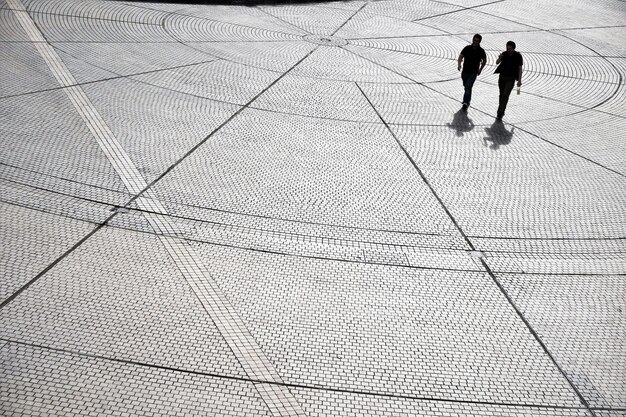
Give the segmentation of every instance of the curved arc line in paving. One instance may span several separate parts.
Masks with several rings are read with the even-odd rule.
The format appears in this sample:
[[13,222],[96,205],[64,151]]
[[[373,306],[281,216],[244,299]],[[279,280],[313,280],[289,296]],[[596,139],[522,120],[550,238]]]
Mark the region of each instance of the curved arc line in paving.
[[[168,12],[166,16],[162,19],[161,25],[163,29],[167,29],[167,22],[174,18],[174,16],[179,16],[188,18],[194,20],[199,20],[203,21],[214,22],[225,25],[230,26],[240,27],[284,35],[294,36],[295,38],[296,35],[290,33],[270,30],[251,26],[233,23],[205,17],[192,16],[181,12],[182,11],[188,9],[184,7],[176,11]],[[303,28],[297,28],[301,30],[306,32]],[[283,41],[289,41],[289,39],[284,39]],[[298,40],[297,38],[292,40]]]
[[251,105],[250,107],[252,107]]
[[[139,366],[148,368],[159,369],[180,373],[197,375],[214,378],[288,388],[298,388],[311,390],[350,394],[354,394],[377,397],[423,401],[433,401],[447,403],[501,406],[517,408],[525,407],[546,410],[585,410],[587,408],[558,405],[549,405],[529,403],[514,403],[487,401],[458,400],[445,398],[384,393],[327,387],[316,385],[308,385],[283,382],[266,381],[208,372],[188,370],[124,359],[74,351],[67,349],[8,339],[0,338],[4,343],[0,349],[10,344],[33,347],[72,355],[80,357],[98,359],[113,362]],[[593,407],[592,410],[601,410],[619,411],[623,409]]]
[[[177,232],[178,224],[173,222],[167,230],[146,231],[126,225],[110,224],[119,210],[102,222],[95,221],[75,216],[60,214],[54,210],[30,206],[6,200],[0,199],[0,202],[11,205],[91,224],[98,227],[103,226],[161,237],[175,237],[182,242],[207,244],[215,246],[254,252],[308,259],[371,265],[378,265],[411,269],[462,272],[482,272],[482,269],[454,268],[437,267],[377,261],[373,260],[359,260],[337,257],[306,254],[302,251],[287,252],[283,251],[254,247],[254,245],[245,246],[227,243],[219,241],[185,236]],[[258,231],[270,233],[274,236],[278,234],[283,236],[310,239],[325,239],[336,245],[348,248],[352,248],[360,246],[364,249],[374,246],[385,248],[393,248],[397,251],[417,249],[418,250],[445,249],[457,256],[462,257],[467,255],[467,251],[459,249],[451,249],[446,246],[410,245],[390,244],[386,242],[353,240],[342,238],[325,237],[280,231],[278,232],[268,229],[245,227],[233,224],[185,218],[179,216],[168,214],[168,219],[176,219],[191,220],[198,223],[211,224],[224,227]],[[604,272],[600,273],[546,272],[523,272],[512,270],[499,269],[494,273],[503,274],[514,274],[524,276],[626,276],[622,273]],[[501,251],[489,250],[489,254],[522,254],[526,253],[532,254],[535,252],[513,251]],[[625,238],[605,238],[601,239],[562,239],[569,241],[585,240],[600,241],[618,241],[625,240]],[[129,211],[145,216],[162,214],[134,208]],[[109,210],[124,208],[126,206],[119,206],[87,199],[83,200],[109,206]],[[484,239],[490,237],[478,236],[468,236],[475,238]],[[382,230],[372,230],[379,232],[389,232]],[[425,235],[418,233],[410,233],[414,235]],[[619,254],[623,253],[618,251],[611,253]]]
[[[482,255],[479,260],[484,269],[506,299],[517,315],[521,320],[561,375],[568,383],[571,388],[576,394],[579,400],[591,414],[595,417],[595,414],[586,398],[582,394],[576,385],[557,361],[544,342],[512,298],[506,289],[500,282]],[[422,179],[441,206],[447,215],[464,239],[472,251],[476,250],[472,240],[468,237],[463,229],[429,181],[427,177],[419,167],[395,133],[387,123],[363,90],[357,84],[358,88],[378,115],[394,138],[401,149],[419,174]]]
[[[619,77],[618,83],[606,83],[611,84],[616,84],[616,87],[612,95],[601,102],[589,108],[585,107],[583,111],[575,112],[544,119],[528,120],[521,123],[524,123],[551,120],[577,115],[586,111],[593,110],[611,100],[619,91],[623,83],[623,79],[622,75],[615,65],[603,55],[586,45],[566,35],[558,32],[560,30],[548,30],[540,28],[524,23],[494,15],[480,10],[480,13],[485,14],[493,18],[497,18],[524,25],[533,29],[531,31],[552,33],[565,38],[586,48],[592,52],[592,56],[601,58],[608,63]],[[443,35],[424,35],[416,37],[444,36],[453,36],[460,39],[465,40],[465,34],[457,34],[443,30],[443,29],[420,23],[424,26],[437,30],[442,31]],[[505,0],[499,0],[481,5],[460,9],[446,14],[455,13],[473,9],[486,5],[500,2]],[[422,54],[393,50],[367,45],[368,48],[378,49],[398,53],[404,53],[421,56]],[[414,22],[424,20],[435,16],[410,21],[396,17],[388,16],[401,21]],[[447,80],[431,81],[417,84],[426,85],[438,82],[449,81]],[[382,38],[346,38],[346,40],[367,39],[384,39]],[[533,94],[533,95],[554,101],[561,102],[550,97],[544,97],[540,95]],[[547,73],[547,75],[551,75],[559,77],[570,78],[564,75]],[[389,37],[385,39],[410,38],[412,37]],[[607,114],[614,115],[614,113],[602,112]],[[594,81],[602,83],[602,79]],[[482,79],[477,81],[485,83]],[[615,115],[617,117],[623,118],[625,117]],[[505,34],[510,32],[501,32]],[[450,3],[441,2],[447,4],[452,4]],[[425,56],[433,56],[431,55],[422,55]],[[440,58],[445,59],[445,57]]]
[[306,29],[296,25],[283,19],[268,12],[265,7],[262,7],[256,6],[254,7],[263,13],[281,22],[289,25],[310,35],[312,35],[312,32],[311,32]]
[[[584,110],[541,119],[526,120],[518,123],[527,123],[558,119],[580,114],[589,111],[595,111],[621,118],[626,118],[626,117],[599,110],[597,108],[609,101],[618,94],[623,83],[623,77],[619,70],[611,61],[591,48],[573,39],[554,31],[549,31],[538,29],[535,31],[553,33],[562,36],[575,43],[577,43],[593,52],[589,57],[601,58],[608,63],[613,68],[615,75],[619,76],[619,81],[615,82],[600,80],[589,80],[603,84],[615,85],[613,92],[609,97],[591,107],[587,107],[574,103],[566,103],[581,108]],[[397,50],[369,45],[358,45],[363,47],[396,53],[429,57],[436,57],[443,60],[455,61],[455,59],[429,54],[422,54],[413,52]],[[525,70],[525,73],[543,74],[561,78],[583,79],[556,73],[546,73],[530,70]],[[565,103],[564,101],[555,98],[534,93],[525,93],[536,97],[540,97],[554,102]],[[422,82],[417,84],[425,86],[442,82],[450,81],[453,79],[443,79],[441,80]],[[454,36],[461,39],[460,36],[452,33],[447,33],[444,35],[429,35],[420,37],[441,36]],[[496,85],[478,78],[477,82],[490,85]],[[368,59],[353,51],[349,51],[371,62],[376,64],[376,62]],[[381,66],[399,75],[404,76],[400,72]],[[418,82],[405,76],[414,83]],[[361,39],[378,39],[376,38],[358,38]],[[387,39],[397,39],[394,37],[384,38]],[[449,98],[453,98],[441,93],[439,93]],[[530,51],[529,55],[536,54]]]
[[35,11],[28,9],[28,12],[32,15],[37,15],[54,16],[72,18],[79,20],[94,21],[101,21],[122,23],[153,26],[158,26],[158,24],[146,22],[133,21],[114,19],[102,17],[98,17],[82,15],[76,15],[43,11]]
[[[264,381],[282,382],[281,378],[236,311],[212,277],[205,272],[205,268],[195,261],[197,257],[192,249],[182,242],[167,236],[177,234],[169,219],[150,213],[145,212],[145,216],[156,232],[161,232],[160,240],[218,329],[242,367],[250,377]],[[151,197],[150,188],[157,180],[148,185],[106,124],[80,87],[67,87],[76,83],[72,76],[52,47],[45,41],[36,44],[38,50],[60,84],[66,86],[65,92],[122,180],[132,194],[140,207],[159,214],[167,214],[166,209],[159,201]],[[274,416],[305,416],[304,412],[294,397],[285,387],[269,388],[260,384],[256,384],[257,391]],[[13,10],[27,34],[34,40],[40,41],[44,38],[19,0],[7,0],[8,7]],[[0,308],[4,307],[103,227],[103,223],[76,243],[63,255],[0,304]],[[239,114],[242,108],[229,118],[221,127]],[[276,80],[254,98],[254,100],[274,84]],[[310,55],[310,52],[296,64],[297,65]],[[200,144],[189,152],[187,156],[200,146]],[[107,221],[113,217],[114,212]]]
[[495,0],[490,2],[468,7],[464,7],[456,5],[455,4],[442,1],[437,1],[440,3],[454,6],[462,8],[455,10],[448,12],[429,16],[412,20],[412,22],[421,22],[421,21],[433,18],[457,13],[475,9],[493,4],[503,2],[508,0]]
[[[234,222],[221,222],[203,219],[204,218],[167,214],[170,218],[188,222],[193,222],[201,224],[210,224],[225,227],[233,227],[243,230],[257,231],[292,236],[329,239],[335,242],[342,242],[381,245],[385,246],[403,248],[442,249],[454,250],[447,246],[389,244],[381,241],[338,238],[284,231],[277,227],[273,228],[266,228],[246,226],[242,226]],[[327,227],[333,227],[345,230],[359,230],[376,232],[400,234],[414,236],[435,236],[446,237],[452,235],[437,233],[431,233],[361,227],[297,220],[272,216],[255,215],[248,213],[202,207],[179,203],[169,202],[186,207],[247,217],[273,220],[288,223],[303,224]],[[44,192],[113,208],[128,208],[132,201],[132,197],[129,193],[123,195],[131,201],[121,205],[82,196],[39,186],[7,178],[0,178],[0,181],[8,182]],[[504,237],[469,235],[468,238],[481,239],[493,239],[531,241],[558,241],[563,242],[586,241],[617,241],[626,240],[626,237],[586,238],[528,238]],[[61,214],[53,210],[42,210],[36,207],[20,204],[20,207],[28,208],[76,220],[91,222],[88,220],[67,214]],[[117,193],[117,190],[109,189],[99,186],[94,186],[74,180],[67,180],[63,178],[46,174],[41,174],[44,176],[68,181],[77,184]],[[159,214],[138,208],[128,209],[138,213]],[[184,238],[190,241],[219,244],[212,241],[198,239]],[[490,253],[513,253],[509,251],[489,250]],[[254,250],[256,249],[240,246],[232,246],[237,248]],[[19,205],[12,201],[0,200],[8,204]],[[125,230],[144,232],[133,228],[126,228]],[[516,251],[514,253],[533,253]],[[161,199],[160,201],[167,203],[169,201]],[[32,169],[27,171],[35,173]],[[1,162],[0,165],[8,165]],[[593,274],[581,274],[585,275],[595,275]],[[568,273],[564,275],[572,275]]]
[[[539,135],[521,127],[516,124],[508,123],[510,125],[534,137],[580,158],[617,175],[626,179],[626,174],[608,167],[602,164],[584,156],[574,151],[568,149]],[[356,55],[387,70],[414,82],[415,84],[423,86],[439,94],[452,100],[456,100],[452,97],[429,86],[428,83],[419,82],[401,73],[365,57],[357,53],[344,48],[347,51]],[[488,116],[492,114],[490,114],[477,108],[474,109]],[[528,123],[529,121],[523,122]]]

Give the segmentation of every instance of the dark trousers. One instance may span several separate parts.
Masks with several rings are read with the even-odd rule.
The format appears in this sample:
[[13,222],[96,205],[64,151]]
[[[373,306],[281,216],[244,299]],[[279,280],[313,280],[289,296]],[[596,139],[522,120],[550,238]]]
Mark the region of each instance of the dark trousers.
[[464,91],[463,102],[469,105],[471,101],[472,89],[478,74],[476,73],[470,73],[462,72],[461,75],[464,87]]
[[497,116],[500,117],[504,116],[510,95],[514,87],[515,83],[515,78],[505,77],[501,75],[499,78],[498,83],[500,95],[499,96],[499,106],[497,112]]

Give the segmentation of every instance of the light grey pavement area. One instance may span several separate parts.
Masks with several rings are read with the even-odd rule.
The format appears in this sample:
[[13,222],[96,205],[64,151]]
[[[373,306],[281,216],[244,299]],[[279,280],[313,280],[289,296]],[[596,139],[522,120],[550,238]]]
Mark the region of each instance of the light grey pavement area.
[[[541,0],[396,0],[293,3],[192,1],[0,0],[0,416],[483,416],[626,417],[626,7],[625,1]],[[510,39],[525,58],[521,94],[512,94],[503,122],[497,122],[498,84],[494,61]],[[461,111],[463,89],[456,58],[475,33],[481,33],[488,63],[475,85],[469,111]]]

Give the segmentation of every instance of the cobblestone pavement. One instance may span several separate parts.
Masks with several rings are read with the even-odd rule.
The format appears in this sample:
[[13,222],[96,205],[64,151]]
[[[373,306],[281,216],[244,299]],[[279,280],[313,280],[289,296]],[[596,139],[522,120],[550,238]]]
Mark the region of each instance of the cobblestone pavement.
[[[397,0],[289,3],[192,1],[0,0],[0,414],[4,416],[464,416],[626,417],[626,67],[626,5],[623,0],[584,1],[580,0]],[[512,94],[503,123],[495,119],[498,97],[495,57],[513,39],[525,62],[521,95]],[[476,82],[470,110],[461,112],[462,85],[456,59],[475,33],[481,33],[489,62]]]

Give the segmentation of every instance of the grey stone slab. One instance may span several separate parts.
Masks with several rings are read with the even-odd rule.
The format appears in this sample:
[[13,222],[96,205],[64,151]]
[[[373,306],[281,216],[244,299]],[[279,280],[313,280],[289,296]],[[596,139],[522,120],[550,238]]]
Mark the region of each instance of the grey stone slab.
[[95,226],[107,220],[115,206],[107,203],[90,201],[83,198],[70,196],[61,194],[51,191],[37,189],[27,185],[18,184],[13,182],[0,179],[0,200],[6,203],[25,208],[31,209],[48,214],[61,216],[70,220],[78,220],[91,223]]
[[45,14],[50,15],[56,15],[63,18],[68,21],[93,20],[103,20],[148,25],[160,25],[167,13],[148,9],[132,2],[122,2],[118,1],[104,2],[96,0],[48,0],[43,2],[35,0],[24,0],[22,1],[31,15]]
[[[584,118],[584,111],[590,108],[573,102],[564,101],[565,90],[548,89],[559,94],[560,98],[550,96],[545,94],[533,84],[524,84],[520,90],[520,96],[513,92],[509,99],[504,118],[505,122],[522,127],[524,123],[528,123],[544,121],[548,122],[568,117]],[[470,107],[467,113],[460,114],[465,119],[470,119],[473,124],[492,125],[495,120],[497,112],[499,90],[497,85],[498,76],[489,71],[480,75],[474,85]],[[438,102],[442,108],[445,99],[450,99],[453,104],[449,104],[454,114],[447,113],[448,120],[452,120],[460,109],[463,96],[463,88],[461,79],[457,72],[457,77],[448,81],[428,85],[432,90],[438,92],[441,96]],[[584,85],[588,88],[591,84],[601,87],[599,93],[607,97],[611,96],[610,90],[615,87],[605,83],[598,83],[574,80],[570,84],[579,85]],[[591,90],[583,90],[579,93],[574,89],[574,95],[582,96],[589,100]],[[557,79],[560,84],[567,84],[567,79]],[[597,105],[601,101],[592,101]]]
[[[13,12],[9,10],[4,0],[0,1],[0,40],[4,42],[23,42],[28,40],[27,36]],[[6,51],[1,52],[6,54]]]
[[595,410],[595,415],[599,417],[622,417],[626,416],[626,411],[622,410],[617,411],[603,410]]
[[[365,94],[379,114],[388,124],[397,125],[417,125],[419,130],[436,135],[447,142],[456,138],[480,130],[493,122],[493,117],[481,112],[461,112],[460,101],[462,97],[462,83],[459,77],[458,81],[451,82],[444,87],[439,82],[435,88],[413,84],[395,84],[391,85],[365,84],[361,86]],[[483,92],[481,87],[477,85],[474,93],[476,97]]]
[[271,111],[303,115],[315,118],[346,120],[368,123],[381,123],[377,115],[355,84],[349,81],[336,81],[289,75],[282,79],[253,103],[252,107]]
[[195,15],[188,15],[188,10],[193,13],[193,9],[182,9],[179,13],[170,14],[164,22],[164,28],[172,38],[184,43],[192,42],[213,42],[226,41],[230,42],[263,41],[298,41],[302,38],[300,33],[285,32],[284,25],[279,22],[272,28],[268,28],[262,21],[250,26],[243,22],[231,23],[232,17],[226,20],[220,19],[220,12],[216,17],[202,16],[206,12]]
[[69,350],[77,352],[193,371],[198,371],[238,377],[246,376],[223,338],[171,259],[165,256],[163,247],[155,236],[109,228],[105,228],[98,232],[4,308],[0,312],[0,338]]
[[[599,58],[598,54],[584,44],[563,35],[559,30],[544,31],[528,26],[526,30],[514,31],[509,28],[496,32],[483,32],[483,40],[480,45],[487,51],[488,62],[495,70],[495,62],[499,53],[503,52],[506,48],[506,41],[513,40],[516,44],[516,50],[523,54],[525,61],[534,60],[536,55],[544,55],[543,60],[550,64],[549,68],[557,74],[570,72],[573,68],[568,68],[561,62],[571,62],[572,57],[589,58]],[[469,43],[473,32],[466,35],[467,43]],[[574,62],[577,71],[579,66]],[[582,68],[579,70],[595,70]],[[486,15],[482,18],[489,19]]]
[[[336,36],[348,39],[377,38],[387,38],[391,32],[396,38],[409,37],[421,37],[430,35],[443,34],[439,30],[431,28],[422,24],[391,16],[393,13],[393,3],[389,2],[371,2],[366,6],[364,10],[352,19],[336,33]],[[443,4],[438,4],[430,2],[414,2],[421,3],[422,7],[428,7],[426,4],[430,5],[432,9],[437,9],[442,10],[451,8],[451,6]],[[408,2],[397,8],[404,13],[409,12],[408,7]],[[420,7],[415,7],[415,15],[419,14]],[[383,4],[386,9],[378,8],[378,4]],[[390,12],[387,16],[385,12]]]
[[[399,137],[466,233],[476,236],[521,237],[618,237],[624,235],[623,209],[625,196],[622,177],[508,125],[495,122],[491,127],[476,129],[455,141],[441,141],[438,134],[407,126],[394,127]],[[518,164],[523,164],[525,168],[520,170],[514,168]],[[519,157],[523,149],[524,157]]]
[[319,390],[298,389],[292,390],[300,402],[304,404],[304,408],[310,417],[327,417],[339,415],[349,417],[407,417],[411,416],[446,417],[450,416],[461,417],[493,416],[506,417],[588,417],[592,415],[584,409],[563,409],[535,406],[511,406],[488,404],[476,404],[430,400],[366,395],[362,393],[344,393]]
[[0,202],[0,233],[2,240],[0,247],[0,300],[4,301],[16,291],[35,277],[76,243],[94,229],[94,225],[17,206]]
[[[86,81],[138,74],[197,64],[211,61],[216,58],[204,56],[196,50],[176,42],[166,43],[104,43],[100,42],[94,43],[66,43],[58,42],[53,44],[72,73],[79,79]],[[123,61],[116,58],[122,55],[126,57]]]
[[203,415],[230,417],[249,415],[260,416],[271,416],[251,383],[229,379],[224,379],[85,356],[11,343],[0,351],[0,413],[5,416],[44,415],[85,416],[140,415],[176,416]]
[[[622,45],[623,1],[510,2],[398,0],[238,5],[234,4],[87,0],[23,0],[29,14],[10,11],[20,2],[0,0],[0,235],[3,273],[11,292],[72,244],[76,234],[116,214],[106,225],[0,311],[0,415],[276,415],[302,407],[308,415],[615,416],[624,414],[623,278],[625,263],[623,128],[626,66]],[[514,40],[526,60],[521,95],[512,95],[503,124],[494,123],[498,94],[495,60],[507,40]],[[459,112],[463,89],[455,60],[475,32],[481,33],[489,62],[476,83],[469,112]],[[117,175],[137,191],[179,161],[179,165],[157,182],[146,199],[125,206],[131,197]],[[485,270],[485,264],[500,279],[533,330],[528,329]],[[273,85],[181,162],[180,158],[276,79]],[[297,384],[299,388],[246,381],[257,377]],[[588,412],[558,367],[596,410]],[[15,16],[35,19],[28,38]],[[555,359],[555,365],[532,335],[535,330]],[[65,78],[62,85],[85,84],[61,90],[52,73]],[[397,143],[393,133],[417,165],[422,177]],[[50,43],[34,44],[39,29]]]
[[503,275],[498,276],[504,286],[558,362],[592,407],[605,408],[625,408],[626,402],[626,286],[623,276],[545,276]]
[[[566,0],[559,0],[553,2],[540,4],[518,3],[511,5],[494,3],[483,9],[489,16],[507,23],[511,20],[524,23],[536,28],[549,28],[553,29],[598,26],[622,25],[624,10],[622,2],[618,0],[609,0],[603,3],[601,11],[592,4],[581,0],[570,1]],[[506,15],[506,19],[500,18]]]
[[[391,83],[387,78],[397,79],[404,84],[408,83],[412,83],[416,80],[420,80],[423,82],[441,82],[459,77],[455,62],[450,58],[444,55],[458,54],[459,51],[451,52],[438,51],[430,55],[423,55],[399,52],[395,51],[349,44],[344,47],[369,64],[375,66],[388,77],[381,77],[377,82],[383,81],[387,84]],[[436,42],[436,39],[431,38],[431,42]],[[446,47],[444,45],[439,45],[438,48]]]
[[0,155],[0,162],[50,175],[58,176],[70,180],[85,182],[121,192],[125,192],[125,187],[119,179],[89,130],[63,91],[57,90],[25,96],[0,99],[0,113],[5,115],[0,131],[2,137],[3,151]]
[[[411,0],[401,0],[399,1],[370,2],[366,7],[365,12],[370,14],[393,18],[398,20],[401,25],[402,21],[409,22],[455,11],[463,7],[445,3],[437,3],[425,0],[409,1]],[[388,31],[385,35],[389,37],[396,34],[395,27],[392,31]]]
[[[97,13],[93,15],[93,8],[89,8],[85,11],[86,15],[72,18],[62,13],[32,12],[31,16],[48,42],[118,42],[122,43],[133,42],[171,42],[176,40],[158,23],[146,23],[142,21],[131,20],[116,20],[114,15],[106,17],[108,10],[103,3],[97,2],[95,9],[106,13],[104,18]],[[157,12],[160,19],[166,15],[161,12]],[[63,8],[64,2],[55,2]],[[103,19],[107,21],[106,25],[101,24]],[[93,4],[95,2],[86,2]]]
[[[623,103],[626,96],[626,88],[623,83],[620,83],[619,88],[616,88],[613,95],[595,108],[599,111],[606,112],[610,114],[623,117]],[[607,58],[607,62],[615,69],[613,70],[623,77],[626,76],[626,59],[622,58]]]
[[[372,227],[416,232],[447,233],[454,227],[433,196],[404,155],[384,126],[329,121],[247,110],[226,126],[156,185],[154,190],[166,200],[199,206],[209,201],[214,208],[265,216],[277,216],[288,219],[354,226],[368,224]],[[289,141],[283,140],[287,134]]]
[[[626,30],[622,24],[616,23],[616,27],[584,27],[572,29],[562,29],[558,32],[569,38],[579,42],[587,47],[595,53],[605,56],[611,56],[624,57],[626,54],[626,48],[620,40],[626,36]],[[623,6],[616,3],[619,7],[623,8]]]
[[602,255],[618,255],[622,253],[626,250],[626,239],[622,238],[572,239],[501,239],[490,237],[470,236],[473,243],[482,250],[492,252],[496,254],[500,252],[518,253],[518,254],[531,256],[555,254],[568,255],[580,254],[585,255],[595,254]]
[[112,131],[121,145],[126,151],[148,183],[160,175],[206,137],[237,110],[239,106],[218,102],[129,79],[124,78],[84,86],[84,91]]
[[431,27],[438,29],[448,34],[453,35],[461,34],[465,37],[470,37],[475,33],[480,32],[484,33],[513,32],[521,32],[533,30],[533,26],[524,22],[519,22],[513,21],[507,18],[502,18],[502,14],[494,16],[489,7],[474,9],[469,8],[460,9],[455,13],[442,14],[438,13],[429,18],[420,20],[420,23],[427,24]]
[[[254,7],[243,7],[236,5],[217,4],[209,9],[204,5],[186,5],[176,10],[176,15],[180,15],[180,19],[188,18],[201,19],[207,22],[202,25],[218,24],[229,32],[224,36],[227,40],[231,41],[240,34],[253,30],[252,41],[262,40],[267,36],[273,38],[291,34],[288,38],[305,36],[307,32],[288,22],[272,16],[271,11],[281,6],[277,5],[267,7],[262,3]],[[214,37],[219,30],[210,30],[210,34],[204,36]],[[183,25],[183,31],[190,31],[189,25]],[[230,25],[232,30],[228,30],[226,25]],[[236,34],[231,32],[236,30]]]
[[322,46],[318,49],[304,62],[294,69],[293,74],[309,77],[343,81],[351,81],[367,83],[405,83],[407,79],[355,54],[349,51],[352,47],[348,45],[346,47]]
[[192,42],[186,42],[187,46],[193,48],[202,54],[206,54],[207,57],[220,58],[253,67],[283,73],[293,66],[300,60],[309,54],[317,45],[301,40],[297,41],[275,41],[271,42],[265,41],[247,42],[231,41],[217,42],[206,42],[202,43]]
[[591,111],[575,116],[571,116],[555,119],[524,123],[518,125],[527,131],[540,133],[541,137],[606,167],[626,175],[626,162],[621,155],[623,145],[620,132],[626,127],[626,118]]
[[244,240],[257,236],[260,241],[277,238],[283,239],[291,244],[295,242],[333,244],[352,247],[364,247],[393,248],[399,251],[413,247],[465,250],[468,246],[458,232],[451,230],[449,234],[429,234],[362,227],[353,227],[336,224],[289,220],[281,217],[273,217],[249,215],[235,211],[226,211],[208,207],[201,207],[165,202],[168,212],[177,217],[176,221],[195,231],[200,239],[213,233],[228,235],[231,240],[233,235],[239,235]]
[[303,261],[295,258],[203,245],[198,248],[203,252],[208,270],[247,323],[249,329],[284,379],[291,383],[381,394],[438,398],[457,401],[477,401],[572,406],[580,405],[573,391],[524,326],[491,279],[486,274],[425,271],[416,271],[405,268],[355,264],[318,260]]
[[355,11],[340,8],[328,7],[323,3],[319,4],[308,4],[296,5],[286,4],[279,7],[269,8],[264,9],[267,13],[277,17],[297,27],[310,34],[327,35],[331,35],[342,26],[343,23],[353,15]]
[[217,60],[212,62],[136,76],[132,79],[194,96],[208,98],[214,100],[244,105],[260,93],[280,76],[275,72],[253,68],[240,64],[221,60]]
[[[33,45],[25,42],[10,42],[0,48],[0,100],[4,97],[35,92],[42,90],[58,88],[58,83]],[[7,10],[0,10],[0,13],[7,13]]]
[[61,208],[72,210],[76,205],[91,204],[110,206],[105,210],[109,210],[113,206],[124,206],[132,197],[129,193],[113,188],[108,188],[100,186],[97,181],[91,182],[92,178],[88,177],[78,178],[65,177],[31,169],[23,169],[14,165],[0,164],[0,179],[3,183],[3,187],[14,187],[15,193],[4,194],[5,198],[10,195],[11,200],[18,203],[26,203],[19,198],[25,197],[29,201],[37,203],[40,208],[57,205]]

